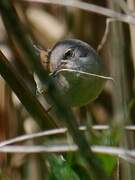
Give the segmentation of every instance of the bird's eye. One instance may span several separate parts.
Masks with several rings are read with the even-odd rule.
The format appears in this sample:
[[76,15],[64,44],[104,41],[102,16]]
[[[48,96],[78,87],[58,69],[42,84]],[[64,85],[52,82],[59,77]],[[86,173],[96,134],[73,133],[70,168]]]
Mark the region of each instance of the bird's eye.
[[71,58],[73,55],[73,49],[68,49],[65,53],[63,59],[65,60]]

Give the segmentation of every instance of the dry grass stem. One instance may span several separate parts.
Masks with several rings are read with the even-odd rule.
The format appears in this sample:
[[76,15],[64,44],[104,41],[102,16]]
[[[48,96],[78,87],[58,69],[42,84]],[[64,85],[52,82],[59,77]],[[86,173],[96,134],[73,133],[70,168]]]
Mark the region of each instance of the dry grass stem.
[[[63,0],[22,0],[22,2],[40,3],[45,4],[52,4],[66,6],[72,7],[95,13],[109,17],[122,22],[127,23],[134,25],[135,25],[135,18],[131,15],[128,14],[128,15],[123,14],[110,9],[99,6],[89,3],[77,1],[71,0],[67,1]],[[14,0],[16,1],[18,0]]]
[[[50,130],[37,133],[34,133],[26,135],[18,136],[18,137],[7,140],[0,143],[0,148],[5,146],[8,145],[24,141],[36,138],[38,138],[42,137],[55,135],[60,134],[64,134],[69,130],[66,128],[61,128],[57,129],[54,129]],[[94,130],[101,131],[105,130],[109,130],[111,128],[107,125],[94,125],[96,126],[92,126],[93,131]],[[125,130],[131,131],[135,131],[135,126],[127,126],[126,125]],[[81,126],[80,125],[79,130],[84,131],[87,129],[86,126]]]
[[[59,153],[74,152],[78,150],[78,146],[74,144],[70,145],[66,144],[62,145],[47,145],[49,146],[28,145],[30,146],[22,145],[8,146],[0,147],[0,152],[7,153]],[[95,145],[91,146],[91,150],[95,153],[100,154],[104,154],[114,156],[119,156],[119,158],[127,160],[128,158],[128,161],[134,163],[134,159],[131,158],[135,158],[135,150],[128,150],[123,148],[107,146],[93,146]]]
[[98,52],[101,51],[101,50],[106,42],[108,37],[110,27],[110,23],[114,21],[115,21],[115,19],[109,18],[107,18],[106,21],[105,31],[101,40],[100,44],[98,45],[97,50]]

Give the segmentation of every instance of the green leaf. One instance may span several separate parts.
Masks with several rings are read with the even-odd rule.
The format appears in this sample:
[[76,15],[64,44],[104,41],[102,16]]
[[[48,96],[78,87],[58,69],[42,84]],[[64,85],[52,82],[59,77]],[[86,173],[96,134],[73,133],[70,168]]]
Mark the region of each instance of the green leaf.
[[51,169],[50,173],[49,180],[80,180],[79,176],[76,173],[72,168],[69,163],[65,161],[62,157],[62,156],[51,155],[49,158],[49,162],[51,167],[50,169]]

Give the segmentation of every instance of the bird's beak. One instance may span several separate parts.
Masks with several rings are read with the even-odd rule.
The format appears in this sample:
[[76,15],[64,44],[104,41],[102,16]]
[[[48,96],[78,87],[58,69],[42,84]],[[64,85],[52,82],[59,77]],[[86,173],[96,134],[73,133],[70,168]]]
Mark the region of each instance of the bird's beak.
[[60,64],[59,65],[58,69],[63,69],[64,68],[65,70],[68,63],[68,60],[61,60]]

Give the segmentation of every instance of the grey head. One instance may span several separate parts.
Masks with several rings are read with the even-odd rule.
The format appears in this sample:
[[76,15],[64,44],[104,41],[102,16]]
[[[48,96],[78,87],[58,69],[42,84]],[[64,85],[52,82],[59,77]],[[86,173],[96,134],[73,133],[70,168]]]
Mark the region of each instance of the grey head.
[[90,73],[94,73],[100,75],[104,75],[105,73],[104,67],[98,55],[94,49],[91,46],[84,42],[80,40],[76,39],[68,39],[59,42],[53,47],[50,53],[49,58],[50,64],[50,68],[51,72],[54,72],[60,70],[61,68],[78,70]]

